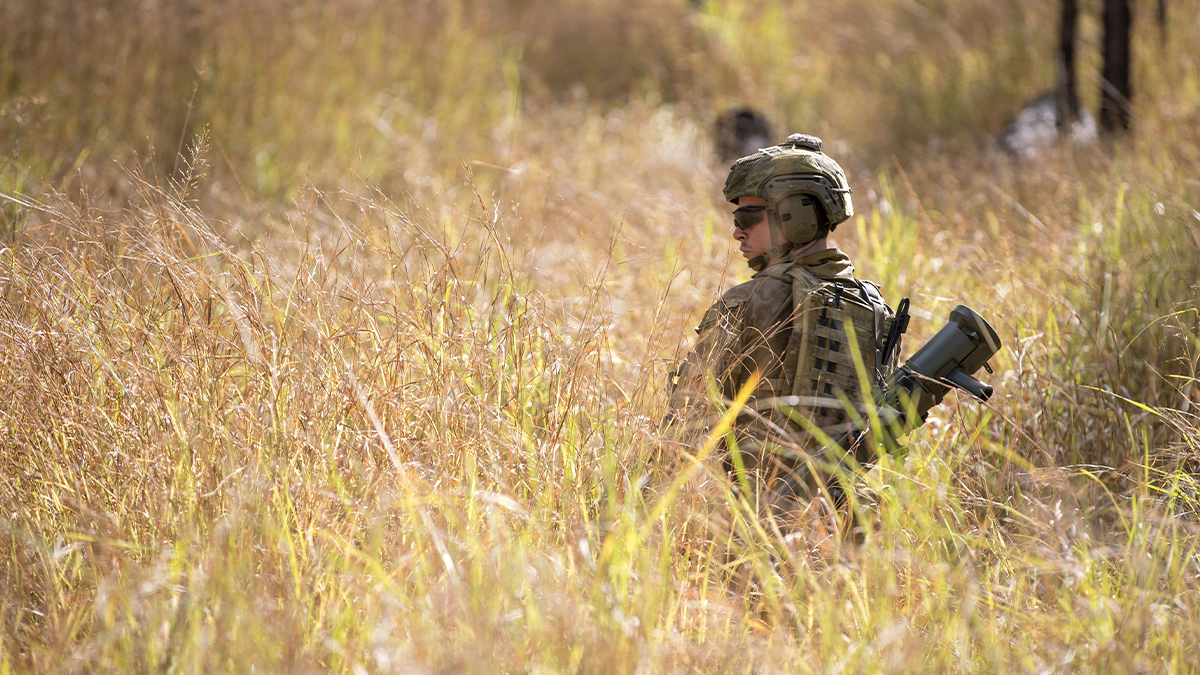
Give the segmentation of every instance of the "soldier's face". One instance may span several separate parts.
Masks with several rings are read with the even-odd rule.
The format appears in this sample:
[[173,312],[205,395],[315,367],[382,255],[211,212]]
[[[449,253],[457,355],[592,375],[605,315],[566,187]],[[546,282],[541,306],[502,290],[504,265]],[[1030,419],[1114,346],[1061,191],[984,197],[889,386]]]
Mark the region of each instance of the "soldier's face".
[[[767,224],[767,212],[763,210],[758,212],[760,216],[759,220],[745,229],[735,224],[732,235],[739,244],[739,249],[744,257],[749,260],[763,254],[772,247],[769,228]],[[766,207],[766,200],[760,197],[745,196],[738,199],[737,208],[759,206]]]

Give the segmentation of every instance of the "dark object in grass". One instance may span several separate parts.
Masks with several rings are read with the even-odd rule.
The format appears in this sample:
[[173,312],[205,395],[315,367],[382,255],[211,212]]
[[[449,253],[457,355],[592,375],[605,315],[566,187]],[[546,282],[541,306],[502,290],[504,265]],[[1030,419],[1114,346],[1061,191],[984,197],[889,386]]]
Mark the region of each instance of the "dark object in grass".
[[727,111],[718,117],[714,129],[715,138],[714,147],[717,155],[724,161],[732,160],[752,154],[763,148],[771,145],[771,129],[766,119],[760,112],[747,108],[738,108]]

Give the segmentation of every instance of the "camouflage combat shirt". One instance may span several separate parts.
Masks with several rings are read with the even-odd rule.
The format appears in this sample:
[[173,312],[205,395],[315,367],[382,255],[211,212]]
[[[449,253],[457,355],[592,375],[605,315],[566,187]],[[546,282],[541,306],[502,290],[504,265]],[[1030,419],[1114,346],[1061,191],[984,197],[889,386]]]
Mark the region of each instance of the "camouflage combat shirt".
[[[757,273],[749,280],[730,289],[706,311],[697,329],[698,339],[695,347],[675,372],[671,404],[677,419],[688,421],[692,429],[703,432],[716,421],[708,395],[708,376],[713,377],[718,395],[727,402],[733,400],[755,371],[760,371],[762,376],[747,405],[748,411],[737,419],[735,433],[749,469],[766,462],[768,454],[777,459],[783,456],[785,468],[792,469],[812,444],[797,439],[797,425],[783,413],[769,406],[759,406],[755,403],[792,393],[794,373],[789,372],[789,347],[792,343],[794,314],[793,279],[786,273],[795,265],[800,265],[818,279],[854,283],[854,267],[849,257],[836,247],[799,256],[788,255]],[[775,448],[768,453],[764,449],[769,445]],[[797,452],[779,451],[786,447]]]

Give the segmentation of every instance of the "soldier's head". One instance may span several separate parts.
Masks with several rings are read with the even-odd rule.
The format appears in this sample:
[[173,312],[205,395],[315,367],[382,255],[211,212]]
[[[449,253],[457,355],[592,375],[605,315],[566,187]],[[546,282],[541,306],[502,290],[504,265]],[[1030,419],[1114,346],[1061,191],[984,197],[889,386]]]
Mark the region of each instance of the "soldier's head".
[[814,136],[793,133],[785,142],[740,159],[733,164],[724,189],[724,197],[736,205],[734,237],[738,240],[751,268],[757,271],[784,254],[823,237],[854,214],[846,175],[837,163],[822,152],[822,141]]

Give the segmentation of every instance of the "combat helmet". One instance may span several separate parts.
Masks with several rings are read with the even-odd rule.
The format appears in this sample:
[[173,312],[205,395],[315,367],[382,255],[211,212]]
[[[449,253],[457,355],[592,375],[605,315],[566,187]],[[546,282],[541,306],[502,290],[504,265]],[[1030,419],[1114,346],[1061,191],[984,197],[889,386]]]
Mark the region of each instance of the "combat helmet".
[[854,215],[846,174],[837,163],[822,152],[822,140],[814,136],[803,134],[791,134],[782,144],[766,148],[736,161],[732,166],[724,188],[724,198],[734,203],[742,196],[763,197],[766,201],[773,248],[763,255],[748,262],[757,271],[768,261],[796,247],[804,245],[826,234]]

